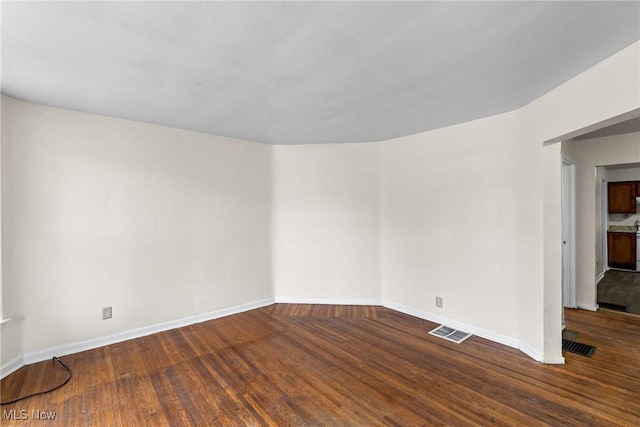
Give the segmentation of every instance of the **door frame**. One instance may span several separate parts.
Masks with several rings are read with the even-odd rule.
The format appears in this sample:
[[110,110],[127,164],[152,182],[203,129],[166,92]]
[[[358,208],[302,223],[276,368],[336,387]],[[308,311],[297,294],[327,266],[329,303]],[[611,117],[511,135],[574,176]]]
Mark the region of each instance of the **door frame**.
[[608,246],[607,242],[608,222],[608,181],[606,177],[601,177],[600,199],[601,203],[600,210],[601,208],[601,217],[602,239],[600,251],[601,251],[602,262],[602,266],[600,266],[600,270],[596,279],[596,290],[597,288],[597,283],[601,280],[608,269]]
[[561,208],[562,212],[562,237],[563,241],[562,260],[562,293],[563,307],[570,308],[577,308],[576,281],[576,243],[575,241],[576,231],[576,162],[571,158],[562,154],[562,188],[561,192],[562,196]]

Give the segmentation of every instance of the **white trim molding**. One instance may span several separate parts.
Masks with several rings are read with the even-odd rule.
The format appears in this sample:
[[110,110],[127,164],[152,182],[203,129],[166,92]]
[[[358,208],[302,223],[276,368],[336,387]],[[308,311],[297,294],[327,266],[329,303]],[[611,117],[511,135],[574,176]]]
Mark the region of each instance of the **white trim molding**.
[[562,306],[570,308],[575,308],[577,304],[576,273],[576,174],[576,161],[569,157],[563,154],[562,157],[562,200],[561,204],[562,222],[562,237],[563,241],[562,250]]
[[445,324],[456,329],[471,333],[480,337],[514,348],[520,348],[520,342],[515,338],[496,333],[491,331],[458,321],[425,311],[420,310],[385,300],[383,305],[388,308],[419,318],[441,324]]
[[402,305],[388,300],[370,299],[344,299],[322,298],[292,297],[276,297],[274,302],[279,303],[306,304],[323,304],[346,305],[374,305],[381,306],[415,317],[441,324],[445,324],[454,328],[469,332],[480,337],[509,347],[518,349],[531,358],[539,362],[555,364],[564,364],[564,359],[561,361],[544,361],[541,353],[525,344],[521,343],[518,339],[504,335],[445,317],[429,312]]
[[[521,342],[517,339],[442,316],[389,301],[375,298],[343,298],[339,299],[327,298],[285,297],[274,297],[265,299],[171,321],[74,343],[70,343],[42,350],[26,353],[15,358],[0,367],[0,378],[3,378],[25,365],[47,360],[55,356],[59,357],[129,340],[185,326],[232,315],[278,303],[350,305],[367,305],[382,306],[412,316],[440,324],[444,324],[473,334],[485,339],[510,347],[518,349],[536,361],[547,363],[564,363],[564,359],[560,361],[543,361],[541,353]],[[593,309],[581,306],[579,307],[597,311],[597,306]]]
[[598,311],[599,308],[598,304],[592,305],[587,304],[583,304],[579,303],[578,305],[578,309],[581,309],[594,312],[597,311]]
[[546,363],[560,364],[564,364],[564,358],[562,358],[562,362],[550,362],[544,361],[542,353],[525,343],[520,342],[517,348],[522,352],[528,356],[536,361]]
[[74,343],[70,343],[55,347],[33,352],[25,353],[23,357],[23,364],[30,364],[49,359],[55,356],[59,357],[88,350],[153,334],[185,326],[232,315],[274,304],[274,298],[268,298],[262,300],[200,314],[184,318],[127,331]]
[[4,379],[7,376],[11,374],[19,369],[25,365],[23,355],[19,355],[0,367],[0,379]]
[[332,298],[310,297],[277,297],[275,299],[275,303],[290,304],[308,304],[331,305],[365,305],[382,306],[382,299],[372,298]]

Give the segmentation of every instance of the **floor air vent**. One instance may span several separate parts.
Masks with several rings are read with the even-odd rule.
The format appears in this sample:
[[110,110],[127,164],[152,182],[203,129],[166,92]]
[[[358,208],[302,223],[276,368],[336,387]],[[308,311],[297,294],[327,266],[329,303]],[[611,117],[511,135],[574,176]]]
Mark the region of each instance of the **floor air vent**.
[[562,349],[569,352],[584,356],[591,357],[595,351],[596,347],[564,339],[563,338],[562,343]]
[[451,328],[444,325],[440,325],[440,326],[433,330],[428,333],[445,339],[459,344],[471,336],[472,334]]

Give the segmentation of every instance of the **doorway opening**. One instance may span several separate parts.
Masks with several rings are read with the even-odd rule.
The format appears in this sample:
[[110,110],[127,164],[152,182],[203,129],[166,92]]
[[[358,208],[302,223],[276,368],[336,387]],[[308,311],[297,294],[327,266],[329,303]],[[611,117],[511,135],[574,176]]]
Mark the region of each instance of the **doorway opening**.
[[[609,183],[613,188],[614,194],[619,193],[616,189],[630,187],[636,189],[635,183],[640,183],[640,163],[629,163],[601,166],[596,168],[600,184],[599,195],[596,199],[599,204],[601,215],[600,230],[597,230],[600,244],[597,249],[598,276],[596,280],[597,303],[599,308],[633,314],[640,315],[640,254],[638,226],[640,219],[640,206],[634,203],[622,209],[614,204],[609,205]],[[613,197],[617,204],[619,194]]]
[[[596,178],[596,166],[601,165],[603,159],[608,164],[622,163],[626,160],[640,162],[640,140],[613,141],[603,147],[598,142],[584,141],[636,132],[640,132],[640,108],[619,115],[561,135],[543,142],[545,150],[545,244],[545,304],[544,331],[546,347],[544,357],[548,363],[564,363],[560,346],[564,320],[565,293],[570,300],[571,292],[565,292],[565,286],[564,273],[570,269],[563,270],[564,237],[563,228],[562,189],[563,155],[575,160],[575,229],[574,249],[575,263],[575,307],[591,311],[597,311],[596,280],[600,267],[596,267],[596,254],[602,249],[595,241],[596,234],[602,235],[601,223],[595,217],[600,218],[600,204],[595,204],[594,195],[600,183]],[[585,153],[586,145],[599,145],[593,152]]]

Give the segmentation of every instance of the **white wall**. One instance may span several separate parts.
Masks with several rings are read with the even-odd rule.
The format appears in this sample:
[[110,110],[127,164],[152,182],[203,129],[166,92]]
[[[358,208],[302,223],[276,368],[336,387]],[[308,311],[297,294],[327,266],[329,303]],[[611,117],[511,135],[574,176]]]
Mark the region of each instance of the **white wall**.
[[562,156],[566,157],[575,162],[575,161],[577,157],[576,145],[576,141],[574,140],[569,140],[565,141],[561,141],[561,150]]
[[[2,231],[2,292],[3,318],[18,317],[23,311],[22,289],[17,286],[12,286],[6,278],[8,269],[4,267],[8,262],[10,253],[7,239],[8,233],[8,217],[5,212],[8,206],[6,202],[10,189],[8,183],[10,146],[9,141],[9,124],[15,120],[12,114],[12,109],[7,108],[9,102],[2,95],[1,104],[1,120],[2,124],[1,133],[2,139],[0,148],[2,152],[1,159],[1,181],[2,187],[1,200],[2,221],[1,225]],[[23,352],[23,322],[16,319],[0,326],[0,366],[4,366],[10,361],[21,360]]]
[[[592,307],[596,305],[597,298],[596,285],[596,279],[601,269],[596,265],[599,249],[599,238],[607,238],[602,235],[600,217],[599,188],[600,183],[596,171],[596,166],[602,166],[640,162],[640,133],[626,134],[600,138],[588,139],[576,141],[577,155],[577,181],[576,202],[577,206],[576,225],[577,256],[576,263],[576,282],[578,303],[583,306]],[[614,180],[613,171],[607,171],[608,180]]]
[[[509,337],[518,337],[518,309],[516,297],[521,282],[541,280],[529,267],[528,249],[523,243],[528,233],[530,195],[537,190],[532,184],[534,178],[521,173],[522,164],[526,161],[519,143],[516,113],[510,113],[387,142],[382,145],[381,157],[382,183],[382,278],[384,299],[419,310],[458,320]],[[435,296],[443,297],[443,308],[435,308]]]
[[[623,167],[608,168],[608,180],[611,182],[634,181],[640,181],[640,166],[636,165],[631,165]],[[625,134],[625,139],[630,138],[628,139],[634,138],[640,141],[640,132]]]
[[[544,250],[542,255],[544,280],[542,287],[538,287],[521,292],[519,296],[520,307],[527,313],[527,323],[523,323],[521,327],[521,339],[538,352],[544,361],[551,363],[564,363],[561,348],[563,312],[562,283],[562,204],[561,197],[562,175],[561,143],[542,145],[543,163],[542,173],[543,177],[542,226],[541,234],[543,239],[542,246]],[[531,140],[532,144],[536,141],[535,137]],[[542,307],[538,304],[542,300]]]
[[[561,152],[559,143],[545,145],[544,141],[562,141],[564,135],[585,133],[599,123],[640,108],[639,43],[636,43],[517,111],[383,143],[381,152],[382,174],[382,285],[384,298],[421,311],[436,313],[515,339],[523,350],[534,357],[552,363],[562,362],[561,343],[562,288],[561,283]],[[436,309],[433,303],[436,295],[444,297],[444,308]]]
[[328,144],[309,146],[273,146],[274,226],[273,255],[274,281],[277,301],[305,302],[381,303],[380,276],[380,245],[378,144]]
[[[269,146],[227,139],[186,131],[41,106],[3,97],[3,227],[5,315],[22,319],[3,329],[2,363],[22,352],[27,353],[257,301],[272,297],[270,244],[271,170]],[[113,306],[113,318],[103,322],[100,309],[104,306]],[[4,332],[10,328],[20,328],[20,342]]]

